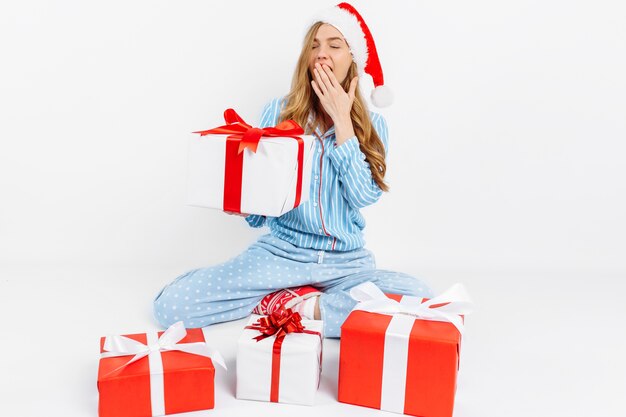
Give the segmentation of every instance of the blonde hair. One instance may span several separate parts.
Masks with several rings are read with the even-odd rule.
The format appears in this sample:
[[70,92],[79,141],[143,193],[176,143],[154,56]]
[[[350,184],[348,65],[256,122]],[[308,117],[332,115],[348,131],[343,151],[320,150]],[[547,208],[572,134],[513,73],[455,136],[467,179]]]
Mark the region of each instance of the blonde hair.
[[[301,53],[296,66],[292,81],[291,90],[286,97],[286,104],[279,117],[279,122],[292,119],[305,128],[305,134],[312,134],[317,126],[323,126],[324,122],[323,117],[324,112],[320,102],[311,85],[312,78],[308,68],[313,41],[319,27],[325,23],[316,21],[311,27],[305,36]],[[388,191],[389,187],[383,180],[386,172],[385,153],[384,146],[372,124],[367,106],[357,87],[353,104],[350,114],[355,133],[358,139],[360,148],[369,164],[373,179],[382,191]],[[353,61],[341,86],[348,91],[351,80],[357,75],[357,66]],[[313,122],[309,123],[309,112],[313,113]]]

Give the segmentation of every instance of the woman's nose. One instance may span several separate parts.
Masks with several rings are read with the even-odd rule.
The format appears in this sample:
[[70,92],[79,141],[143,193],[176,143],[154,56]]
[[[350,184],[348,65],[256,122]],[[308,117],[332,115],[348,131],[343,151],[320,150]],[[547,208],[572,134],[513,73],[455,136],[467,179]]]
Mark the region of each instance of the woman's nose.
[[316,60],[319,61],[328,58],[328,54],[327,53],[326,48],[320,46],[317,51]]

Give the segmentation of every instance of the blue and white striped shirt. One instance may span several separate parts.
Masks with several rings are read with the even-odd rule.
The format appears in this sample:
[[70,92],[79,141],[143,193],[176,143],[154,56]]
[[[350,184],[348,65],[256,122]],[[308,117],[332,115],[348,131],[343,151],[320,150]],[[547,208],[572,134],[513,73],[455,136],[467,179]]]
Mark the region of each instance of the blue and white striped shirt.
[[[268,226],[272,235],[289,242],[298,247],[325,250],[347,251],[362,248],[365,244],[362,231],[366,221],[358,209],[375,203],[383,192],[372,178],[370,167],[359,147],[357,136],[351,137],[340,146],[336,146],[334,128],[332,126],[325,134],[318,129],[314,132],[317,139],[314,143],[312,160],[313,162],[309,200],[292,210],[278,217],[268,217],[257,215],[246,216],[246,221],[253,227]],[[282,106],[285,104],[285,98],[276,98],[266,105],[261,116],[260,127],[276,126]],[[387,151],[388,147],[388,131],[385,119],[379,113],[369,112],[372,122]]]

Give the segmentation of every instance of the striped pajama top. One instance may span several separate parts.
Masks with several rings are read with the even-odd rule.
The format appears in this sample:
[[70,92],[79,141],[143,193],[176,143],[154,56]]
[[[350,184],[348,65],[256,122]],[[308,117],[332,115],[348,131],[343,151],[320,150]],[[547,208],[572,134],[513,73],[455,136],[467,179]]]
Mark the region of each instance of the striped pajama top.
[[[370,167],[359,147],[357,136],[351,137],[340,146],[336,145],[334,127],[323,133],[317,128],[315,134],[316,138],[313,148],[311,182],[309,200],[292,210],[278,217],[269,217],[257,215],[250,215],[245,218],[251,227],[269,226],[271,234],[298,247],[329,251],[347,251],[362,248],[365,244],[362,231],[365,226],[365,220],[359,209],[375,203],[379,199],[383,192],[372,178]],[[285,104],[285,98],[276,98],[268,103],[263,110],[260,122],[260,127],[276,126],[282,106]],[[379,113],[369,112],[372,124],[388,151],[388,128],[385,120]]]

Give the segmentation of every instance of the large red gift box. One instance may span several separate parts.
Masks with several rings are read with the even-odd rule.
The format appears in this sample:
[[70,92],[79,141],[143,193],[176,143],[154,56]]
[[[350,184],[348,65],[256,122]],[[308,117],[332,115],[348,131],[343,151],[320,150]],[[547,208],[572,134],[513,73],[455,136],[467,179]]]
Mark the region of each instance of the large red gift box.
[[[341,402],[423,417],[452,417],[453,410],[460,350],[461,335],[454,323],[421,319],[407,314],[378,313],[354,309],[341,327],[338,400]],[[390,299],[403,303],[403,297],[399,295],[386,295]],[[415,297],[409,297],[413,303],[420,303],[428,300]]]
[[[133,334],[121,336],[145,345],[150,353],[129,364],[135,353],[125,356],[104,357],[100,359],[98,375],[99,404],[98,409],[100,417],[148,417],[214,408],[214,379],[215,369],[211,358],[202,354],[195,354],[177,350],[160,350],[156,344],[164,332],[154,332],[150,334]],[[205,336],[202,329],[187,329],[183,338],[174,346],[190,346],[207,350]],[[106,356],[105,343],[106,338],[102,337],[100,342],[101,354]],[[222,358],[213,357],[219,363],[223,363]]]

